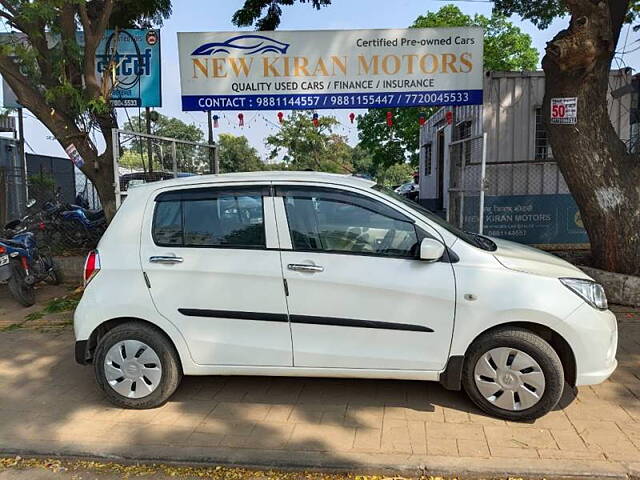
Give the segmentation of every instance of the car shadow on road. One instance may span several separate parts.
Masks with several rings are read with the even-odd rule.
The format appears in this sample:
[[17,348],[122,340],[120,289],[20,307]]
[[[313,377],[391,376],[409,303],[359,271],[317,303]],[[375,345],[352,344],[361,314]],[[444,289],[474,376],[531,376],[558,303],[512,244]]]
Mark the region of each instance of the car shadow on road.
[[[460,423],[482,425],[508,425],[504,421],[486,416],[473,405],[463,392],[449,392],[434,382],[280,377],[185,377],[177,391],[164,406],[151,410],[123,410],[108,403],[96,385],[92,366],[84,367],[76,364],[73,357],[73,336],[70,330],[44,333],[20,329],[0,334],[0,450],[95,455],[115,455],[128,458],[178,460],[200,460],[259,465],[279,463],[334,466],[354,463],[354,454],[372,455],[385,454],[410,455],[443,454],[438,440],[431,441],[434,430],[445,437],[451,423]],[[640,385],[637,368],[640,363],[640,332],[634,330],[634,336],[621,340],[620,367],[612,380],[596,388],[581,389],[579,398],[602,395],[611,404],[631,406],[639,399],[632,390]],[[575,390],[567,388],[557,409],[575,408]],[[631,326],[638,331],[640,323]]]

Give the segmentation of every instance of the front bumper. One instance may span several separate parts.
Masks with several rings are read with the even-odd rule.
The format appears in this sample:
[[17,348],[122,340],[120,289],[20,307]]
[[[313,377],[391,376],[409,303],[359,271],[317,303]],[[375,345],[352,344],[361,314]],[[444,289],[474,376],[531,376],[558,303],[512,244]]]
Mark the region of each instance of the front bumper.
[[614,314],[608,310],[602,311],[596,309],[585,303],[569,316],[565,321],[571,330],[570,338],[566,338],[572,346],[575,355],[577,371],[576,386],[597,384],[603,382],[613,373],[617,366],[616,356],[618,340],[617,320]]

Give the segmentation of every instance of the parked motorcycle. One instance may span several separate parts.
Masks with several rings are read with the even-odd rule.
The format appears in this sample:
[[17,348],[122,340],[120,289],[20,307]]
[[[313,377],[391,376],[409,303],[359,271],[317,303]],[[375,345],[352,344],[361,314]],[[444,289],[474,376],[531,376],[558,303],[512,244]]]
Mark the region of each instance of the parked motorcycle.
[[32,306],[35,302],[35,284],[42,281],[52,284],[59,284],[61,280],[59,271],[51,256],[42,254],[39,250],[33,233],[26,231],[15,235],[10,239],[0,239],[0,281],[7,281],[10,292],[17,301],[24,306]]
[[79,246],[89,243],[89,246],[94,246],[100,238],[106,229],[107,223],[103,210],[89,210],[77,205],[67,205],[65,209],[59,212],[63,229],[67,238],[72,245]]
[[27,231],[34,233],[37,237],[39,244],[51,247],[59,246],[66,247],[94,247],[106,229],[106,218],[102,210],[90,210],[77,205],[62,203],[58,199],[43,203],[41,210],[29,212],[32,205],[28,205],[28,214],[24,217],[8,223],[5,227],[5,236],[10,238],[16,234]]

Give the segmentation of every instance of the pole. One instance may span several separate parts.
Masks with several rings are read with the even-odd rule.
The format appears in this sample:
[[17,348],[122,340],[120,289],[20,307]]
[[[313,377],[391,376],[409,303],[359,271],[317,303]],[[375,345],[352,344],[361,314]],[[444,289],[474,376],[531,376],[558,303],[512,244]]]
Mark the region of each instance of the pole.
[[[119,170],[118,166],[120,153],[119,136],[118,130],[114,128],[112,131],[112,138],[113,166],[114,184],[115,206],[116,212],[121,204],[121,196],[120,185]],[[95,185],[94,188],[95,191]]]
[[172,147],[172,165],[174,176],[174,178],[177,178],[178,171],[177,162],[177,151],[176,142],[174,141],[171,143]]
[[23,109],[18,107],[18,151],[19,159],[21,167],[24,185],[25,205],[28,200],[29,195],[28,188],[27,167],[26,163],[25,148],[24,125]]
[[[149,168],[149,173],[153,172],[152,148],[152,141],[151,137],[147,137],[148,162]],[[146,127],[146,132],[149,136],[151,133],[151,119],[150,117],[151,111],[150,107],[145,107]]]
[[210,173],[219,174],[219,164],[217,152],[217,146],[215,146],[213,125],[212,118],[212,112],[207,110],[208,126],[208,143],[211,147],[209,149],[209,167]]
[[479,229],[478,233],[483,235],[484,223],[484,214],[485,192],[486,163],[487,149],[487,132],[483,132],[482,156],[481,163],[480,189],[479,208]]
[[214,173],[219,175],[220,171],[219,150],[219,145],[215,142],[213,147],[214,163]]

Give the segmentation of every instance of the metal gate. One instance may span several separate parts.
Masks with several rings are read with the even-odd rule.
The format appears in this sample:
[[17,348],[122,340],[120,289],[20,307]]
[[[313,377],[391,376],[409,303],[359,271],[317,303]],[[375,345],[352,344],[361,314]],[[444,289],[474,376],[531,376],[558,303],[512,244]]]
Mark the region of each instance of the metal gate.
[[479,129],[480,122],[462,121],[457,124],[454,131],[453,139],[449,145],[450,170],[449,175],[449,202],[447,212],[447,220],[462,229],[469,231],[483,233],[483,217],[480,213],[484,208],[485,181],[486,167],[486,134]]
[[126,197],[128,189],[138,184],[174,178],[219,172],[218,148],[214,145],[193,142],[143,133],[117,129],[113,129],[112,138],[114,157],[114,181],[116,200],[116,209],[120,206],[122,199]]

